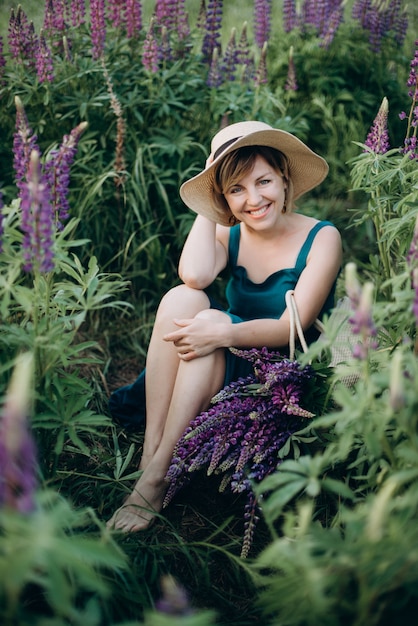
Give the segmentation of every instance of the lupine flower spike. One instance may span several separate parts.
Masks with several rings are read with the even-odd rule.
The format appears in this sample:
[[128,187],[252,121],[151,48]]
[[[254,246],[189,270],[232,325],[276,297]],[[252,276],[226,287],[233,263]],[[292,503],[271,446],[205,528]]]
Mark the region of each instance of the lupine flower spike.
[[37,76],[40,83],[49,82],[53,82],[54,78],[54,70],[53,65],[52,54],[50,49],[46,41],[43,31],[41,31],[39,38],[39,43],[36,56],[36,64]]
[[295,0],[283,0],[283,27],[285,32],[288,33],[297,27],[298,23],[298,18],[296,8],[296,4]]
[[33,132],[29,125],[27,117],[21,99],[17,96],[15,97],[16,115],[16,130],[14,134],[13,147],[14,159],[13,163],[14,167],[16,184],[19,190],[19,196],[21,195],[21,191],[25,180],[29,165],[30,156],[33,150],[39,151],[37,144],[37,137]]
[[254,31],[255,41],[258,47],[262,49],[264,45],[269,39],[271,27],[271,0],[255,0],[254,7]]
[[90,11],[91,29],[92,51],[93,59],[97,60],[103,56],[105,47],[106,33],[105,10],[105,4],[104,0],[90,0]]
[[35,507],[34,497],[37,484],[37,468],[35,444],[28,427],[27,420],[30,412],[33,364],[31,355],[25,353],[18,360],[15,366],[0,416],[0,507],[7,507],[22,513],[30,513]]
[[257,69],[256,71],[255,82],[256,85],[266,84],[268,82],[267,69],[267,40],[263,46],[260,57]]
[[155,37],[154,28],[155,18],[151,18],[150,23],[144,42],[142,52],[142,63],[145,69],[152,73],[156,73],[159,69],[160,53],[159,46]]
[[164,500],[166,507],[178,490],[189,482],[192,472],[205,468],[208,475],[216,474],[221,476],[219,491],[223,492],[228,488],[234,493],[242,493],[246,495],[244,510],[244,534],[241,555],[246,558],[251,546],[254,529],[260,513],[252,485],[259,482],[276,468],[279,461],[278,452],[292,433],[300,428],[305,418],[313,417],[313,413],[301,406],[301,398],[307,398],[307,389],[315,381],[311,366],[302,367],[295,361],[284,358],[278,353],[262,349],[245,350],[231,349],[233,353],[253,363],[254,373],[246,378],[242,378],[221,390],[212,400],[212,406],[193,420],[177,444],[166,478],[170,484]]
[[230,37],[227,45],[225,51],[222,62],[221,69],[223,80],[223,82],[229,82],[235,80],[235,74],[238,61],[238,52],[236,44],[236,29],[232,28]]
[[[406,259],[406,261],[411,273],[411,281],[414,292],[414,297],[412,310],[414,317],[416,329],[418,330],[418,218],[417,216],[415,224],[413,237],[410,246]],[[418,337],[417,337],[415,349],[416,353],[418,353]]]
[[21,226],[24,235],[23,246],[24,267],[25,271],[39,270],[41,272],[49,272],[54,268],[53,235],[55,231],[53,219],[53,209],[51,203],[51,194],[46,175],[42,175],[39,153],[34,149],[31,154],[26,180],[22,187],[21,204],[22,219]]
[[366,139],[365,144],[370,150],[376,154],[385,154],[390,148],[387,124],[388,120],[388,101],[386,97],[384,97],[380,106],[379,110]]
[[345,285],[347,296],[349,297],[352,311],[349,321],[353,335],[359,336],[360,341],[353,347],[353,357],[360,360],[366,360],[370,349],[377,349],[378,345],[376,338],[377,336],[377,331],[372,318],[372,297],[374,288],[372,283],[368,282],[361,286],[357,276],[357,271],[355,263],[347,263],[345,271]]
[[416,40],[414,57],[410,64],[410,73],[407,81],[407,85],[409,89],[408,93],[412,100],[409,116],[404,112],[399,115],[400,119],[408,119],[408,124],[404,145],[401,151],[409,156],[413,160],[418,160],[417,130],[418,128],[418,40]]
[[293,55],[293,46],[291,46],[289,50],[289,55],[288,70],[287,77],[285,85],[285,91],[298,91],[298,86],[296,76],[296,72]]
[[202,46],[202,51],[203,57],[209,64],[212,60],[214,51],[217,47],[219,54],[222,48],[220,39],[221,35],[220,33],[222,22],[223,4],[223,0],[209,0],[206,13],[205,30]]
[[69,202],[68,198],[70,178],[70,169],[76,154],[80,138],[87,126],[87,122],[82,122],[73,129],[69,135],[65,135],[59,149],[50,153],[50,157],[45,166],[46,178],[50,192],[50,199],[53,217],[55,218],[55,228],[61,230],[69,215]]
[[85,6],[85,0],[71,0],[71,22],[73,27],[76,28],[85,23],[85,15],[86,11]]
[[222,83],[222,77],[219,66],[219,55],[218,50],[219,49],[215,48],[212,55],[212,59],[208,73],[207,84],[209,87],[218,88]]

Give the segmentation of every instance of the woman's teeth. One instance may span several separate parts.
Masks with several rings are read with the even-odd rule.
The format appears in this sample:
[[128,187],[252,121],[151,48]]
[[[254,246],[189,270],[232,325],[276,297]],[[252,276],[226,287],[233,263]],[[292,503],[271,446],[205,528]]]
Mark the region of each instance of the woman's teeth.
[[258,216],[266,212],[268,207],[264,206],[259,209],[251,211],[249,211],[250,215],[254,216]]

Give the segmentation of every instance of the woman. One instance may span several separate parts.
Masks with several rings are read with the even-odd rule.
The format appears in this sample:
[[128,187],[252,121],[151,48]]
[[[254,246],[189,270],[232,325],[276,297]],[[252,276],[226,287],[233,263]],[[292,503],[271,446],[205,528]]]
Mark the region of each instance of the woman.
[[[170,463],[174,446],[192,419],[207,408],[212,397],[227,383],[249,373],[252,365],[228,352],[228,347],[266,347],[285,351],[289,340],[289,318],[284,299],[287,289],[293,289],[303,328],[312,341],[315,336],[312,323],[331,309],[342,256],[340,234],[333,225],[292,211],[294,200],[320,183],[328,173],[328,163],[292,135],[261,122],[249,121],[230,125],[215,135],[205,170],[181,186],[180,194],[186,205],[198,214],[185,243],[179,263],[179,275],[183,283],[169,291],[163,298],[158,309],[146,361],[146,429],[140,469],[142,473],[129,497],[107,523],[111,527],[125,532],[145,530],[161,509],[166,489],[165,476]],[[232,273],[226,292],[229,310],[223,311],[213,304],[205,291],[227,265]]]

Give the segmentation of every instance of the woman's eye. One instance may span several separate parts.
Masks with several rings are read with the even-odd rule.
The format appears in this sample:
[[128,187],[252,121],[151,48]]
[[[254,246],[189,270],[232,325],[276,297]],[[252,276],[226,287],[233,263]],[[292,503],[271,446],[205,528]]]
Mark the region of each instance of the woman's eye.
[[259,181],[260,186],[261,185],[265,185],[271,182],[270,181],[269,179],[263,179]]

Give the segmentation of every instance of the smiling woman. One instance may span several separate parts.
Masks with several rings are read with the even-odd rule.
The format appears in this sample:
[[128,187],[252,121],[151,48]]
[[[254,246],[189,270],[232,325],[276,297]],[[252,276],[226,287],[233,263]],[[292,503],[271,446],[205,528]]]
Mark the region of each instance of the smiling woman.
[[[194,418],[208,408],[211,398],[227,384],[251,374],[252,364],[233,353],[228,348],[274,348],[285,354],[289,339],[289,315],[286,309],[285,293],[294,290],[303,329],[309,343],[318,337],[312,323],[333,308],[335,285],[341,263],[341,242],[339,233],[332,224],[292,211],[292,199],[285,196],[289,190],[296,199],[320,183],[327,175],[328,163],[293,135],[258,121],[246,121],[227,126],[214,136],[205,169],[182,185],[180,194],[186,204],[197,216],[185,243],[179,262],[179,276],[183,283],[169,291],[160,302],[147,356],[145,383],[146,425],[140,478],[123,506],[111,518],[108,526],[126,532],[146,529],[161,510],[167,486],[166,477],[176,443]],[[223,311],[205,292],[224,268],[230,269],[230,279],[225,292],[229,308]]]

